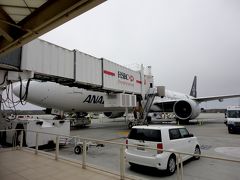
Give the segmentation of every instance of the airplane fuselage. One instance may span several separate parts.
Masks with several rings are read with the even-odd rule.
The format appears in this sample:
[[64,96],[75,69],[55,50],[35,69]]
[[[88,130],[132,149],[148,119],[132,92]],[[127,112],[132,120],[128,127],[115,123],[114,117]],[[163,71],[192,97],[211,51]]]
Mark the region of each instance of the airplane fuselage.
[[[28,95],[26,101],[39,106],[47,108],[51,108],[61,110],[67,112],[117,112],[120,116],[119,112],[124,112],[126,108],[116,107],[104,107],[104,100],[107,95],[105,92],[91,91],[75,87],[71,87],[65,86],[52,82],[47,82],[31,81],[29,87],[28,91]],[[178,119],[187,121],[196,118],[200,113],[200,108],[199,104],[202,102],[216,100],[221,100],[227,98],[231,98],[240,97],[239,94],[217,96],[203,97],[194,97],[196,87],[196,78],[194,78],[194,84],[191,91],[192,96],[181,93],[168,90],[165,90],[165,98],[156,97],[150,109],[151,112],[174,112],[177,118]],[[20,88],[20,84],[14,86],[14,94],[19,97]],[[23,83],[23,87],[27,86],[25,81],[25,83]],[[25,88],[23,88],[23,95],[25,91]]]
[[[66,112],[99,112],[114,111],[125,110],[122,108],[117,108],[109,107],[111,108],[104,107],[104,100],[106,95],[107,94],[103,92],[91,91],[74,87],[70,87],[51,82],[45,82],[31,81],[29,86],[28,95],[26,101],[39,106],[48,108],[52,108],[62,110]],[[19,85],[14,87],[14,94],[19,95]]]

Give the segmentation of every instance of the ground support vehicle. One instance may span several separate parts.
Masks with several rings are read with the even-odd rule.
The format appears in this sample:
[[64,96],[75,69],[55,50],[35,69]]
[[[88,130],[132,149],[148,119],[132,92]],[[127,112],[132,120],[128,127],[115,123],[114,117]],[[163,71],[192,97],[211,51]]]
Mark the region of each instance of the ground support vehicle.
[[231,133],[240,133],[240,106],[228,106],[225,115],[227,119],[226,124],[228,127],[228,132]]
[[83,127],[91,124],[91,119],[88,117],[82,117],[80,118],[67,118],[65,119],[70,120],[70,126],[75,128],[79,127]]
[[56,135],[54,134],[58,134],[62,135],[59,139],[59,145],[64,146],[62,145],[66,145],[68,137],[70,134],[70,122],[67,120],[53,120],[34,118],[22,116],[21,117],[17,117],[13,119],[5,119],[0,122],[0,129],[3,130],[11,130],[9,131],[1,132],[0,137],[0,144],[13,145],[19,145],[20,141],[21,130],[22,132],[23,130],[23,146],[32,147],[36,146],[36,132],[38,132],[38,144],[39,146],[48,145],[54,145],[56,142]]
[[134,126],[142,125],[146,125],[148,123],[142,119],[128,119],[127,124],[128,128],[130,129]]

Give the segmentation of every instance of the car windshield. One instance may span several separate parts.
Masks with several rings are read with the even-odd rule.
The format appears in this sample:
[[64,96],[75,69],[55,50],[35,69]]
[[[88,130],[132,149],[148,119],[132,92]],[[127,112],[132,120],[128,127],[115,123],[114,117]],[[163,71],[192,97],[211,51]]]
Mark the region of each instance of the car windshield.
[[139,140],[148,141],[161,142],[162,140],[161,136],[161,132],[160,130],[146,129],[141,129],[133,128],[129,134],[128,138],[130,139]]
[[228,110],[227,113],[227,117],[230,118],[240,118],[240,110]]

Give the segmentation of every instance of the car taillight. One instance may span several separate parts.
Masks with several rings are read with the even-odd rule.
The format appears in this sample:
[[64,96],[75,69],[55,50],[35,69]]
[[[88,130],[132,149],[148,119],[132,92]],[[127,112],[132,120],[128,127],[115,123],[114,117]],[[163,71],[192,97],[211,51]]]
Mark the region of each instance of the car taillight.
[[126,139],[126,149],[128,149],[128,139]]
[[162,150],[163,148],[163,144],[162,143],[158,143],[157,146],[157,150],[158,148],[157,153],[158,154],[159,154],[163,152]]

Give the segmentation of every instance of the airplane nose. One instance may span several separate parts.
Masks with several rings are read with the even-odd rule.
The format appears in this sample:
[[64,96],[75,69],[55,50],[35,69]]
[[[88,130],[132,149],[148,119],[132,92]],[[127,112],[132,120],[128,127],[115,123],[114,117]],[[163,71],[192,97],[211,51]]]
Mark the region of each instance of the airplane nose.
[[13,90],[14,96],[15,94],[18,98],[20,94],[20,84],[18,81],[17,83],[13,83]]
[[13,86],[13,91],[14,95],[17,95],[15,96],[20,97],[20,91],[22,91],[21,93],[22,97],[25,93],[26,87],[25,89],[26,85],[26,82],[22,82],[22,86],[20,82],[16,82],[18,83],[14,83]]

